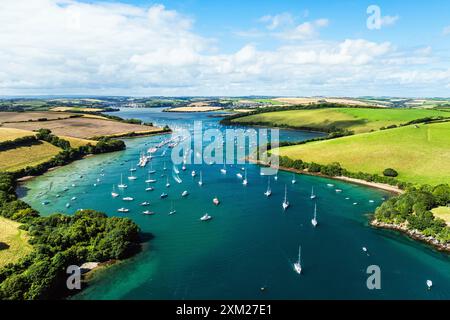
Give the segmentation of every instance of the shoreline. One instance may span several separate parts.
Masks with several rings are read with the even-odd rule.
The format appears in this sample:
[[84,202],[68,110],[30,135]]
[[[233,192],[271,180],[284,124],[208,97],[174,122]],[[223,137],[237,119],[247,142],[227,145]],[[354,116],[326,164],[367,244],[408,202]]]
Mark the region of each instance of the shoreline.
[[[397,187],[386,184],[371,182],[359,179],[342,176],[329,176],[319,173],[305,171],[287,167],[279,166],[278,169],[284,171],[307,175],[320,177],[332,179],[365,186],[397,194],[401,194],[405,192]],[[251,162],[261,165],[266,166],[262,162],[255,160],[247,159]],[[272,169],[277,167],[271,166]]]
[[420,241],[424,243],[441,252],[450,253],[450,243],[444,243],[440,242],[436,239],[430,236],[426,236],[416,230],[410,230],[404,225],[400,225],[381,222],[374,219],[369,222],[370,226],[374,228],[379,229],[393,230],[401,233],[415,240]]
[[[66,166],[76,161],[80,161],[84,159],[92,157],[97,155],[106,154],[106,153],[101,153],[99,154],[87,154],[78,159],[66,164],[66,165],[51,167],[41,174],[33,176],[26,176],[19,178],[15,180],[20,184],[26,183],[27,182],[33,179],[45,174],[45,173],[53,171]],[[173,133],[172,132],[171,130],[162,130],[159,132],[155,132],[147,134],[145,133],[133,135],[124,136],[118,137],[119,136],[114,136],[116,138],[128,139],[139,138],[147,136],[160,135]],[[113,136],[108,136],[108,137],[113,138]],[[112,153],[110,152],[106,152],[108,153]],[[115,152],[117,151],[112,151]]]

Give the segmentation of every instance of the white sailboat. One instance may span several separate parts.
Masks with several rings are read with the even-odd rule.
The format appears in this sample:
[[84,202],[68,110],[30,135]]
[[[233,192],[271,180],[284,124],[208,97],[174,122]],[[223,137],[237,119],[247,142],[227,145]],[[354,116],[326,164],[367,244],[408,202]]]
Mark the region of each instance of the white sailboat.
[[136,180],[137,178],[138,177],[134,176],[133,172],[137,171],[136,170],[136,168],[131,167],[130,170],[131,173],[129,177],[128,176],[128,180]]
[[147,183],[147,186],[145,190],[146,192],[150,191],[154,191],[154,188],[150,186],[149,187],[149,183]]
[[429,290],[430,290],[433,285],[433,284],[432,280],[427,280],[426,283]]
[[117,210],[118,212],[125,213],[129,212],[129,209],[123,208],[121,208]]
[[189,194],[187,190],[186,190],[182,192],[181,196],[184,197],[188,196],[188,194]]
[[124,196],[123,201],[132,201],[135,199],[132,197],[125,197]]
[[292,181],[291,179],[292,184],[296,184],[296,181],[295,174],[292,175]]
[[220,202],[218,198],[216,197],[214,197],[213,200],[214,205],[216,205],[216,206],[220,204]]
[[167,170],[166,163],[164,160],[163,170],[166,171]]
[[238,173],[236,174],[237,178],[242,179],[243,177],[241,173]]
[[148,170],[148,174],[152,174],[156,173],[156,170],[153,170],[152,163],[151,161],[150,163],[150,170]]
[[287,199],[287,185],[285,185],[285,195],[284,200],[282,204],[282,206],[283,210],[287,210],[287,209],[289,206],[290,205]]
[[170,187],[169,177],[167,175],[166,180],[166,186],[167,188]]
[[194,177],[196,176],[196,173],[194,169],[191,173],[191,176]]
[[278,180],[278,176],[276,175],[274,178],[275,182],[276,181]]
[[295,264],[294,262],[294,269],[296,273],[301,274],[302,270],[301,261],[301,246],[299,246],[299,249],[298,260]]
[[203,185],[202,172],[201,170],[200,172],[200,180],[198,181],[198,185],[201,186]]
[[272,193],[270,186],[270,177],[268,177],[268,184],[266,192],[263,194],[267,197],[270,197]]
[[227,172],[226,167],[224,162],[224,165],[222,169],[219,171],[223,174],[226,174]]
[[115,187],[113,184],[113,189],[111,193],[111,196],[114,198],[118,197],[119,195],[117,192],[116,194]]
[[314,193],[314,188],[312,187],[310,199],[315,199],[316,197],[316,195]]
[[312,220],[311,221],[311,222],[314,228],[315,227],[316,227],[318,223],[317,218],[317,206],[315,203],[314,212],[314,216]]
[[118,188],[124,189],[127,188],[127,185],[123,183],[123,174],[121,174],[120,185],[119,183]]
[[247,176],[247,171],[245,168],[245,176],[243,182],[242,183],[245,187],[248,183]]
[[172,215],[176,213],[176,210],[174,210],[173,202],[171,202],[171,209],[169,213],[169,215]]

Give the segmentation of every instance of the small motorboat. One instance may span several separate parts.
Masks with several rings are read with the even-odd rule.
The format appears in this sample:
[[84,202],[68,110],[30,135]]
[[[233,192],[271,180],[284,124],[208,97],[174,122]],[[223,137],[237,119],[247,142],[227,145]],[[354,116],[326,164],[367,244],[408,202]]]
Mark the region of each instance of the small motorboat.
[[212,217],[206,213],[206,214],[201,217],[200,220],[203,221],[207,221],[212,219]]
[[125,197],[121,200],[126,201],[132,201],[135,199],[132,197]]
[[144,202],[143,202],[139,205],[144,206],[149,206],[150,204],[150,203],[146,201]]
[[74,201],[78,198],[74,196],[74,197],[71,198],[71,201]]
[[196,174],[195,170],[191,172],[191,176],[194,177],[196,176]]
[[181,196],[184,197],[188,196],[188,194],[189,194],[187,190],[186,190],[182,192]]
[[123,208],[121,208],[117,210],[118,212],[125,213],[129,212],[129,209]]
[[147,215],[153,215],[154,213],[154,212],[147,210],[142,212],[144,213],[142,214]]
[[216,206],[220,204],[220,202],[218,198],[216,197],[214,198],[213,199],[213,204],[216,205]]
[[432,280],[427,280],[426,283],[429,290],[432,288],[433,284]]
[[161,199],[169,197],[168,196],[168,194],[166,193],[162,193],[160,196]]

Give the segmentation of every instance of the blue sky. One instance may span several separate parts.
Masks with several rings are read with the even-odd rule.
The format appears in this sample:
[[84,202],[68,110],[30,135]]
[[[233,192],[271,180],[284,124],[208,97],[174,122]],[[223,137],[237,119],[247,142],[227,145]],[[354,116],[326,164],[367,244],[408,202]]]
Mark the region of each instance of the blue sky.
[[[259,95],[300,96],[324,95],[347,96],[374,95],[409,96],[449,96],[450,82],[450,1],[360,1],[356,0],[324,1],[287,0],[283,1],[240,1],[172,0],[164,1],[128,0],[114,1],[34,0],[32,5],[11,0],[3,0],[0,4],[0,22],[6,29],[0,36],[0,86],[0,94],[113,94],[136,95]],[[366,11],[371,4],[380,8],[380,29],[369,29],[366,23],[369,16]]]

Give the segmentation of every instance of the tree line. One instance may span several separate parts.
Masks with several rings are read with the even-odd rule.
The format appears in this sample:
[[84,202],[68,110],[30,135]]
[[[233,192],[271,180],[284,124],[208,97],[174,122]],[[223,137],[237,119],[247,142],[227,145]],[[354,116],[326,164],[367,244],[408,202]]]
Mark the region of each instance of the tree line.
[[14,173],[15,178],[20,178],[26,176],[33,176],[41,174],[53,167],[62,166],[81,158],[88,154],[98,154],[123,150],[127,147],[123,141],[104,137],[99,140],[96,145],[89,144],[75,148],[71,147],[70,142],[57,136],[53,135],[49,129],[39,129],[36,135],[36,139],[48,142],[62,149],[63,150],[48,161],[34,166],[28,166],[15,172]]

